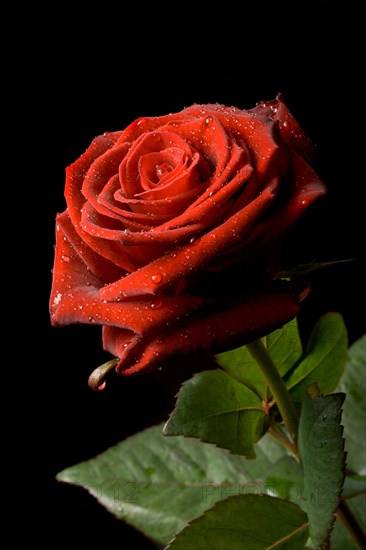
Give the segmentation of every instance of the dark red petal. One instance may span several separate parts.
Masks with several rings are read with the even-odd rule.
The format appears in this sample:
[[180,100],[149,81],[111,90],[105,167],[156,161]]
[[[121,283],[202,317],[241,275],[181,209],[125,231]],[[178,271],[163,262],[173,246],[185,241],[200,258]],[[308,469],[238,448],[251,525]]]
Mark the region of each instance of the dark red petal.
[[250,238],[245,245],[247,252],[258,248],[275,239],[287,229],[292,226],[310,205],[318,198],[324,195],[327,191],[324,184],[316,173],[306,161],[296,153],[292,151],[291,156],[291,172],[292,170],[290,196],[285,205],[275,214],[269,219],[262,223],[258,224]]
[[221,254],[228,248],[248,237],[253,228],[272,201],[273,197],[272,189],[267,188],[259,197],[244,209],[216,228],[202,236],[200,240],[195,241],[192,246],[186,246],[169,253],[126,277],[101,289],[100,293],[103,299],[110,300],[121,299],[125,297],[156,293],[157,289],[173,283],[200,268]]
[[103,326],[102,334],[103,336],[103,348],[121,361],[127,362],[128,361],[133,361],[136,356],[138,350],[141,346],[143,342],[143,338],[139,335],[127,330],[112,326]]
[[[257,174],[266,178],[271,177],[277,174],[285,174],[287,170],[287,158],[282,155],[277,155],[276,151],[279,147],[279,142],[276,134],[275,125],[271,119],[257,114],[251,111],[238,109],[216,105],[203,105],[206,115],[218,118],[228,132],[235,136],[240,136],[242,140],[246,145],[252,159],[252,163],[256,168]],[[188,108],[189,113],[193,111]],[[270,167],[271,172],[267,173]]]
[[314,151],[314,144],[306,135],[298,123],[285,105],[281,94],[278,94],[277,98],[272,101],[265,101],[258,104],[258,105],[250,111],[261,116],[266,116],[277,122],[279,126],[282,138],[294,151],[307,158],[311,157]]
[[95,209],[102,214],[109,215],[109,210],[102,205],[99,200],[99,196],[100,194],[111,179],[118,173],[119,167],[128,150],[128,144],[124,144],[120,146],[115,146],[107,151],[96,159],[88,170],[82,183],[82,194]]
[[94,139],[84,154],[80,156],[77,160],[66,169],[65,197],[68,205],[69,213],[74,225],[78,224],[80,217],[80,209],[85,201],[85,197],[81,192],[85,176],[91,166],[100,156],[113,147],[118,138],[123,132],[116,132],[116,133],[98,136]]
[[202,299],[194,296],[156,296],[137,301],[123,302],[107,302],[102,299],[98,291],[104,283],[92,274],[66,237],[61,227],[59,227],[56,237],[55,264],[50,302],[50,308],[52,323],[56,325],[64,325],[79,322],[115,326],[132,331],[138,334],[145,334],[166,326],[196,309],[202,304]]
[[219,119],[208,116],[194,120],[190,120],[178,126],[172,125],[172,130],[183,139],[183,141],[188,143],[196,150],[207,159],[214,169],[216,174],[220,174],[225,168],[230,158],[231,152],[231,136],[227,132],[225,128],[221,123]]
[[142,156],[154,152],[159,152],[174,147],[179,149],[190,158],[193,154],[192,148],[179,135],[169,132],[164,132],[161,131],[144,134],[134,142],[119,168],[119,174],[122,192],[126,197],[133,197],[137,194],[145,190],[141,183],[139,168]]
[[213,181],[212,186],[208,187],[200,199],[187,208],[185,212],[169,221],[159,226],[158,231],[173,229],[182,225],[195,224],[199,224],[203,229],[211,225],[216,221],[220,220],[222,213],[222,209],[226,210],[225,205],[231,206],[230,200],[240,189],[244,188],[251,176],[254,168],[247,164],[237,170],[231,180],[227,181],[223,174]]
[[[122,269],[110,261],[104,258],[92,250],[80,237],[73,225],[67,210],[62,214],[58,215],[56,221],[57,225],[61,228],[65,237],[70,243],[79,256],[80,256],[88,269],[100,279],[104,283],[109,283],[118,279],[125,275],[126,271]],[[130,263],[129,267],[131,271],[137,269],[137,267]]]
[[203,352],[218,353],[247,343],[266,335],[295,317],[299,310],[297,294],[291,286],[279,285],[258,294],[254,293],[249,297],[239,298],[233,303],[227,304],[214,312],[205,316],[192,315],[171,328],[157,334],[152,338],[143,339],[132,354],[123,356],[116,368],[119,373],[125,375],[131,375],[146,369],[150,369],[171,359],[182,355]]
[[66,169],[65,197],[68,207],[69,214],[76,231],[84,242],[99,255],[109,260],[126,271],[132,271],[136,268],[123,247],[119,243],[99,238],[89,234],[83,230],[80,224],[82,210],[86,200],[81,190],[85,176],[91,165],[94,161],[112,147],[114,142],[121,133],[118,133],[105,136],[97,136],[85,153],[73,164]]
[[[98,213],[90,203],[86,202],[83,207],[81,213],[81,219],[80,224],[84,231],[96,237],[117,241],[121,241],[125,232],[125,229],[122,223],[118,220]],[[138,220],[142,223],[148,222],[147,224],[149,228],[152,223],[156,224],[167,219],[167,214],[154,214],[152,217],[147,214],[133,213],[125,211],[123,216],[130,217],[134,220]],[[126,254],[126,250],[123,252]]]
[[[116,191],[114,196],[115,200],[121,203],[120,208],[121,209],[125,205],[135,212],[144,214],[144,219],[149,222],[151,217],[155,222],[159,222],[160,218],[154,216],[156,215],[163,214],[170,220],[181,214],[207,187],[207,182],[200,183],[198,181],[194,187],[172,198],[168,197],[159,199],[153,199],[147,200],[141,197],[134,199],[124,198],[120,190]],[[122,217],[127,218],[126,213],[120,210],[121,216]],[[130,214],[129,219],[134,215]],[[148,225],[152,225],[150,222]]]
[[57,216],[56,225],[56,241],[51,291],[49,304],[52,324],[59,324],[57,317],[57,313],[61,302],[76,289],[81,288],[93,288],[95,291],[103,286],[103,281],[94,275],[81,258],[71,244],[63,229],[64,224],[60,225],[58,221],[65,222],[67,226],[67,214]]
[[[137,195],[138,197],[151,200],[164,199],[181,195],[193,190],[201,183],[201,174],[205,171],[200,167],[204,166],[202,157],[198,153],[194,153],[191,158],[186,157],[182,155],[182,162],[176,167],[164,175],[159,182],[152,183],[148,189]],[[207,177],[211,174],[207,171],[206,171]]]

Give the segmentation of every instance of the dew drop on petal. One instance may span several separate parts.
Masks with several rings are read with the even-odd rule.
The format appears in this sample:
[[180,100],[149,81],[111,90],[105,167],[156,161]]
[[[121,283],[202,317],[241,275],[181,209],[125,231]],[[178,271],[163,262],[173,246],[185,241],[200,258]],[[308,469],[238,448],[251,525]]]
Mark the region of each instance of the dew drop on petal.
[[56,306],[60,303],[62,296],[63,295],[59,292],[58,292],[55,297],[53,303],[54,306]]
[[162,281],[162,275],[159,273],[155,274],[154,273],[151,277],[151,278],[153,282],[153,283],[158,284]]
[[150,307],[155,310],[161,308],[163,304],[162,300],[158,300],[153,302],[152,302]]
[[200,241],[200,237],[198,236],[194,236],[189,239],[190,246],[191,245],[197,245]]
[[69,256],[67,255],[62,255],[61,257],[64,262],[69,262],[70,260]]
[[105,389],[106,385],[106,381],[103,382],[103,383],[98,386],[98,391],[101,391]]
[[95,323],[95,318],[91,316],[90,315],[88,319],[90,323]]
[[211,123],[210,122],[212,121],[212,116],[207,116],[205,120],[205,122],[207,125]]

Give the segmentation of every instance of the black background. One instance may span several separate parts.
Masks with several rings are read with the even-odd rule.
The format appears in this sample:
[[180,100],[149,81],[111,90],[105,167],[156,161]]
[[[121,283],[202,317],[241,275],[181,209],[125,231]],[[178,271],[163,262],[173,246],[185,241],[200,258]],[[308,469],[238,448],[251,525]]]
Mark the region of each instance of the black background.
[[32,252],[29,276],[34,274],[26,323],[27,353],[16,373],[25,383],[27,400],[18,440],[30,440],[23,454],[21,479],[27,480],[27,515],[33,518],[29,540],[41,542],[51,548],[55,544],[112,545],[117,548],[153,548],[152,544],[132,528],[114,519],[86,491],[54,481],[57,472],[82,460],[88,459],[135,432],[167,419],[179,386],[198,365],[129,378],[112,376],[105,392],[95,393],[88,389],[87,379],[91,371],[109,357],[101,350],[101,335],[99,327],[74,326],[58,329],[50,327],[48,310],[53,254],[55,214],[64,210],[64,169],[86,149],[93,137],[104,132],[122,129],[139,116],[161,115],[179,110],[194,103],[216,102],[251,109],[259,100],[273,99],[280,91],[292,113],[317,146],[314,165],[330,191],[303,216],[289,238],[290,262],[299,263],[353,258],[357,260],[313,274],[313,292],[304,304],[299,320],[304,341],[319,315],[331,310],[341,312],[347,325],[351,343],[365,331],[363,309],[365,271],[362,262],[361,234],[364,226],[364,174],[358,122],[362,118],[361,57],[356,12],[335,10],[333,3],[319,2],[320,8],[267,6],[250,11],[221,7],[215,17],[180,6],[175,14],[141,7],[141,13],[102,13],[76,21],[73,13],[59,19],[55,14],[33,37],[30,49],[24,48],[25,67],[18,68],[18,77],[26,91],[21,102],[28,119],[24,129],[31,158],[26,168],[34,177],[25,179],[31,203],[26,205],[35,226],[29,233]]

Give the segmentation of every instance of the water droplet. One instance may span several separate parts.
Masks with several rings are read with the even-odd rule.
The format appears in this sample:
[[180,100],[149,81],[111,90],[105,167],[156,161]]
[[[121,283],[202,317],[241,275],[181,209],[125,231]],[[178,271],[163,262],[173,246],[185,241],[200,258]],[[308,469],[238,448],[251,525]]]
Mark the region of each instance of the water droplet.
[[159,273],[152,275],[151,278],[153,282],[153,283],[158,284],[162,281],[162,275]]
[[194,236],[189,239],[189,243],[192,245],[197,245],[200,241],[201,240],[199,236]]
[[54,297],[53,305],[56,306],[59,304],[62,297],[62,294],[58,292],[55,298]]
[[167,163],[162,163],[155,166],[156,173],[159,179],[163,177],[170,172],[171,172],[172,168],[172,167],[167,164]]
[[95,323],[95,321],[94,317],[90,316],[89,317],[88,319],[90,323]]
[[150,306],[152,310],[153,309],[155,310],[161,308],[163,304],[163,301],[162,300],[158,300],[153,302],[152,302]]
[[327,446],[328,441],[327,440],[323,440],[322,442],[321,440],[320,447],[323,448],[326,446]]
[[105,389],[106,385],[106,381],[103,382],[103,383],[98,386],[98,391],[101,391]]
[[207,125],[211,123],[210,122],[212,121],[212,116],[207,116],[205,120],[205,122]]
[[67,255],[62,255],[61,257],[64,262],[68,262],[70,261],[70,257]]
[[82,307],[84,306],[80,305],[77,307],[81,310],[84,308]]
[[328,416],[327,415],[323,415],[323,421],[325,422],[327,420]]

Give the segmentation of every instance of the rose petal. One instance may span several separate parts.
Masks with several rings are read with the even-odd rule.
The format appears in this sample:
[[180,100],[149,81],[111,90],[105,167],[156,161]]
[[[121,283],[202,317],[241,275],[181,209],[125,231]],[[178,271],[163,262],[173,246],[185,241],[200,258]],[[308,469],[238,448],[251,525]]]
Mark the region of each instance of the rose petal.
[[159,152],[174,147],[179,149],[190,158],[194,152],[188,144],[178,135],[172,132],[160,131],[158,132],[152,132],[144,134],[133,143],[128,154],[121,163],[119,169],[119,174],[122,192],[127,197],[132,197],[145,190],[141,183],[139,171],[139,165],[143,156],[153,152]]
[[177,135],[181,136],[184,142],[188,143],[196,150],[200,152],[213,168],[216,174],[220,174],[225,168],[229,160],[231,152],[231,138],[226,129],[221,123],[219,119],[210,117],[201,117],[195,120],[190,120],[172,128]]
[[314,144],[306,135],[298,123],[289,111],[283,101],[282,95],[278,94],[275,100],[271,101],[265,101],[258,104],[255,108],[251,109],[251,112],[262,116],[266,116],[278,122],[282,138],[290,147],[292,149],[306,158],[311,158],[314,151]]
[[60,226],[56,236],[55,265],[50,302],[52,325],[64,325],[78,322],[82,323],[110,325],[130,330],[138,334],[146,334],[181,318],[199,307],[203,301],[200,297],[186,295],[176,296],[157,296],[142,300],[119,303],[120,302],[104,302],[98,291],[104,283],[90,272],[67,238]]
[[120,146],[115,146],[107,151],[96,159],[88,170],[83,180],[82,187],[82,193],[89,204],[93,206],[96,211],[104,215],[110,215],[109,209],[102,205],[99,200],[99,196],[100,194],[111,179],[118,173],[119,167],[128,150],[129,144],[124,144]]
[[[258,174],[268,178],[268,168],[274,169],[272,175],[276,173],[286,173],[287,159],[283,162],[283,156],[276,156],[276,151],[279,145],[278,141],[276,137],[275,125],[272,120],[268,118],[248,110],[240,110],[219,105],[208,105],[203,105],[206,115],[218,118],[226,130],[234,136],[240,136],[241,142],[246,144],[246,147],[252,159],[251,163],[254,165]],[[187,109],[187,114],[191,114],[197,108],[193,107]]]
[[316,173],[306,161],[296,153],[292,151],[291,156],[291,163],[292,173],[290,195],[285,205],[266,221],[259,223],[245,245],[245,247],[248,253],[253,250],[264,246],[269,242],[279,237],[287,228],[292,226],[310,205],[318,198],[326,194],[327,190],[324,184]]
[[110,300],[120,299],[124,297],[156,293],[158,289],[175,282],[208,263],[212,259],[218,256],[235,243],[239,242],[248,237],[254,226],[271,203],[273,198],[272,190],[268,188],[254,201],[244,209],[216,228],[204,235],[190,247],[184,247],[166,255],[122,279],[103,288],[99,291],[103,299]]
[[114,144],[121,132],[115,132],[117,133],[100,136],[94,139],[92,143],[85,153],[74,163],[66,169],[65,196],[70,217],[76,231],[84,242],[99,255],[111,261],[123,269],[130,271],[134,269],[133,264],[124,249],[119,243],[98,238],[84,231],[80,224],[81,220],[81,213],[85,202],[85,198],[81,191],[85,175],[89,169],[92,163]]
[[[116,368],[117,372],[124,375],[131,375],[146,369],[154,368],[158,365],[183,355],[202,352],[216,353],[237,347],[264,336],[295,317],[299,310],[297,293],[291,285],[273,285],[273,287],[258,293],[254,293],[246,297],[238,297],[236,301],[225,305],[214,311],[209,311],[206,315],[190,317],[159,334],[155,334],[153,338],[144,339],[140,345],[135,347],[132,354],[122,356]],[[105,349],[113,353],[120,347],[112,344],[112,340],[118,337],[118,333],[113,328],[109,338],[105,337],[104,342]]]
[[135,360],[134,358],[143,344],[143,340],[140,335],[131,332],[131,331],[112,326],[104,326],[102,331],[103,349],[109,352],[120,360],[126,362]]
[[[126,274],[126,270],[123,270],[109,260],[104,258],[92,250],[80,237],[71,221],[68,211],[65,211],[63,214],[59,214],[56,219],[57,224],[62,230],[65,237],[71,244],[77,253],[82,259],[88,269],[104,283],[109,283],[120,278]],[[128,271],[133,271],[138,268],[131,262],[128,266]]]

